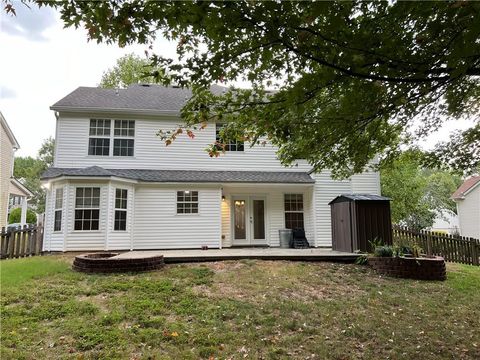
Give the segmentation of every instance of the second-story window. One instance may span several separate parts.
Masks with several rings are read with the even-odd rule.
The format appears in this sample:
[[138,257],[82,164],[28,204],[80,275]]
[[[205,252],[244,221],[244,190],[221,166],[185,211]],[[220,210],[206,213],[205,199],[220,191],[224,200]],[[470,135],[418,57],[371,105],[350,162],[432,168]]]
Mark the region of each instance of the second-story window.
[[113,156],[134,156],[134,147],[135,125],[135,121],[131,120],[115,120],[114,125],[114,137]]
[[91,119],[90,122],[89,140],[88,155],[101,156],[109,156],[110,152],[110,133],[111,121],[106,119]]
[[244,142],[242,141],[223,139],[220,134],[221,130],[225,125],[223,124],[217,123],[216,126],[216,142],[225,145],[223,146],[219,146],[219,150],[232,151],[244,151]]

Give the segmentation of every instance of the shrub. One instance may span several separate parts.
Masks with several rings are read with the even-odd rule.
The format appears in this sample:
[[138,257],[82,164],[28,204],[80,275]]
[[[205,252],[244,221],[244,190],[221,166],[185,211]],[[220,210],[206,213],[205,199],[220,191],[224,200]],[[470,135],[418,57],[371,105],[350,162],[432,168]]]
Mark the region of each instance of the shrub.
[[[16,223],[20,223],[21,219],[21,208],[14,208],[10,213],[9,218],[8,220],[9,224]],[[27,209],[27,211],[26,222],[30,224],[36,224],[37,220],[37,218],[36,214],[33,210],[29,209]]]
[[378,257],[393,257],[394,251],[393,247],[388,245],[383,245],[385,246],[377,246],[374,251],[374,255]]

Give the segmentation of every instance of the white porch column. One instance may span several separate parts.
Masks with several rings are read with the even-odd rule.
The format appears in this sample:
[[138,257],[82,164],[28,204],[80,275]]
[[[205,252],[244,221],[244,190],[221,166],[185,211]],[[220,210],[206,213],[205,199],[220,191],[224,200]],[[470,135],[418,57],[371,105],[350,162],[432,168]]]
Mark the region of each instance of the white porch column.
[[26,224],[27,212],[27,208],[28,202],[27,197],[22,197],[21,212],[21,218],[20,222],[22,226]]

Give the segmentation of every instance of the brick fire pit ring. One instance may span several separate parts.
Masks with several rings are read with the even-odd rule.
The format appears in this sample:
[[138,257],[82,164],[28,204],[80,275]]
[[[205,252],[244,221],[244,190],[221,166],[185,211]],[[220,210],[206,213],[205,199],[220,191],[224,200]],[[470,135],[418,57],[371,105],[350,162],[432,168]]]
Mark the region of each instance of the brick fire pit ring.
[[140,272],[158,270],[164,266],[164,260],[163,255],[149,256],[137,258],[118,258],[119,253],[109,252],[104,252],[100,253],[92,253],[79,255],[75,257],[72,267],[73,270],[81,272],[92,273],[105,273],[128,272]]
[[423,280],[446,280],[446,265],[443,257],[436,256],[434,257],[417,258],[401,257],[368,257],[368,264],[379,273],[387,276]]

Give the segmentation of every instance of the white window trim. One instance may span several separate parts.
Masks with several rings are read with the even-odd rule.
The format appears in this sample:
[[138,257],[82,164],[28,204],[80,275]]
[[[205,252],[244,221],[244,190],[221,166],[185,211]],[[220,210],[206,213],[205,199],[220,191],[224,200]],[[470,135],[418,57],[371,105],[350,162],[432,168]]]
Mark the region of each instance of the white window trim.
[[[54,198],[54,206],[53,227],[53,232],[56,233],[60,233],[63,231],[64,225],[63,218],[64,212],[63,214],[64,196],[65,192],[64,191],[64,187],[60,187],[55,189]],[[60,219],[60,230],[55,230],[56,220],[56,214],[59,210],[61,212]],[[57,208],[57,194],[60,190],[61,192],[61,206]]]
[[[78,186],[74,187],[73,200],[74,209],[73,214],[73,228],[72,232],[85,233],[98,233],[102,232],[101,227],[101,206],[102,188],[101,186],[85,185],[81,186]],[[75,227],[75,219],[76,221],[75,214],[76,210],[97,210],[99,211],[98,222],[99,222],[98,229],[94,230],[76,230]],[[81,208],[77,208],[76,199],[76,197],[77,189],[82,188],[84,189],[89,188],[93,189],[96,188],[100,189],[99,190],[99,203],[98,207],[93,207],[87,208],[83,207]]]
[[[111,156],[112,152],[112,138],[111,140],[113,127],[112,126],[112,121],[111,119],[99,118],[90,118],[88,124],[88,135],[87,152],[87,156],[96,158],[109,157]],[[91,154],[89,153],[90,145],[90,139],[94,139],[92,138],[99,139],[109,139],[109,155],[97,155]],[[110,121],[110,131],[109,135],[90,135],[91,123],[92,120],[97,120],[95,121],[101,120],[106,121]]]
[[[137,143],[137,135],[136,120],[129,119],[93,118],[89,118],[88,127],[88,139],[87,146],[86,157],[95,158],[125,158],[134,159],[136,154],[136,148],[135,144]],[[90,138],[109,139],[109,155],[93,155],[89,154]],[[134,141],[133,152],[132,156],[124,155],[113,155],[114,151],[114,143],[115,139],[128,139]],[[90,135],[90,124],[91,120],[110,120],[110,134],[101,136],[102,135]],[[115,121],[134,121],[134,136],[130,136],[114,135],[115,131]]]
[[[243,149],[241,150],[226,150],[225,148],[225,152],[232,153],[245,153],[245,142],[235,141],[235,143],[231,142],[225,143],[225,146],[230,146],[235,145],[238,149],[238,143],[243,143]],[[217,142],[217,128],[219,127],[223,127],[226,125],[223,123],[215,123],[215,142]]]
[[[129,189],[121,188],[113,188],[115,189],[114,194],[114,206],[113,223],[113,227],[112,231],[122,233],[128,232],[128,216],[129,218],[128,209],[129,202],[128,197],[129,193]],[[125,219],[126,223],[125,226],[125,230],[116,230],[115,227],[115,221],[116,213],[117,211],[121,211],[125,212]],[[117,208],[116,205],[116,199],[117,201],[116,192],[118,190],[124,190],[127,192],[126,199],[125,199],[127,203],[125,208]]]
[[[286,219],[286,214],[289,213],[302,213],[303,215],[303,219],[304,227],[305,229],[305,195],[304,193],[294,192],[283,193],[283,210],[284,214],[283,216],[284,228],[287,228]],[[302,195],[302,200],[303,210],[299,211],[300,210],[288,210],[288,212],[285,208],[285,196],[287,195]]]
[[[175,207],[174,211],[176,216],[199,216],[200,214],[200,192],[201,191],[197,190],[177,189],[179,190],[175,190],[174,197],[175,195]],[[177,206],[178,203],[187,203],[191,204],[196,202],[190,201],[178,201],[178,192],[181,192],[179,191],[184,192],[188,191],[191,192],[197,192],[197,209],[198,209],[197,213],[178,213]]]
[[[136,121],[134,120],[118,119],[114,119],[112,120],[113,124],[111,138],[111,156],[117,158],[131,158],[135,157],[135,153],[136,133]],[[127,155],[114,155],[114,145],[115,139],[124,140],[133,140],[134,144],[133,149],[133,153],[131,156]],[[115,135],[115,122],[117,121],[133,121],[134,125],[133,130],[134,130],[134,134],[133,136],[123,135]]]

